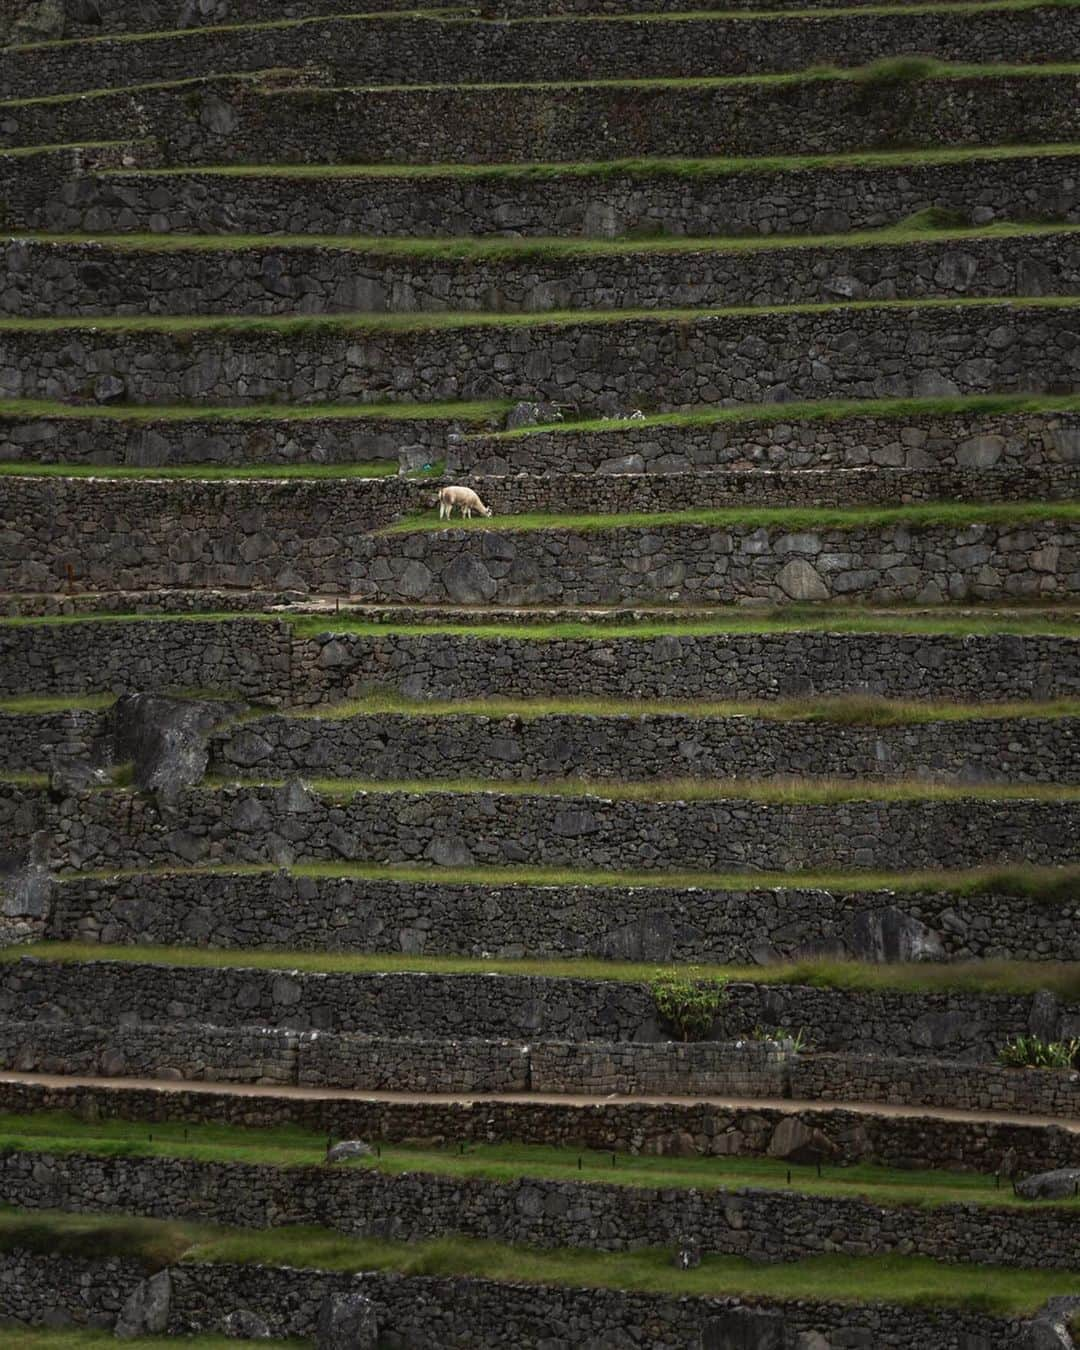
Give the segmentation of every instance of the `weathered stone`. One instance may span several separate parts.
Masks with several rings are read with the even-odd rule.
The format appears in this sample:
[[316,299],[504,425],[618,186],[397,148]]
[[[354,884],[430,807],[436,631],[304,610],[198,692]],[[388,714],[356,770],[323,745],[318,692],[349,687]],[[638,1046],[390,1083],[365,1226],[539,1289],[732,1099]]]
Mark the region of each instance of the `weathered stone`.
[[132,694],[120,698],[115,705],[112,722],[115,759],[119,762],[132,762],[135,786],[166,801],[173,800],[183,789],[199,783],[206,773],[209,737],[235,710],[235,705],[219,702],[176,699],[154,694]]
[[857,915],[852,926],[851,948],[853,954],[860,959],[881,963],[938,960],[945,954],[940,936],[922,922],[894,906],[889,906],[882,909],[868,910]]
[[830,594],[828,587],[817,570],[806,559],[798,558],[788,561],[777,573],[777,584],[791,599],[799,601],[814,601],[828,599]]
[[359,1157],[373,1156],[374,1151],[368,1144],[361,1140],[346,1140],[333,1145],[327,1152],[326,1159],[327,1163],[334,1163],[348,1159]]
[[369,1299],[358,1293],[329,1296],[320,1307],[315,1340],[316,1350],[375,1350],[378,1338],[378,1325],[374,1307]]
[[1080,1168],[1063,1168],[1026,1177],[1015,1183],[1016,1193],[1024,1198],[1034,1200],[1049,1200],[1070,1198],[1080,1194]]
[[237,1309],[227,1315],[224,1321],[225,1334],[229,1337],[246,1340],[268,1339],[273,1334],[264,1318],[247,1309]]
[[118,1338],[127,1339],[163,1334],[167,1330],[172,1289],[169,1271],[163,1270],[139,1284],[125,1301],[115,1325],[115,1333]]

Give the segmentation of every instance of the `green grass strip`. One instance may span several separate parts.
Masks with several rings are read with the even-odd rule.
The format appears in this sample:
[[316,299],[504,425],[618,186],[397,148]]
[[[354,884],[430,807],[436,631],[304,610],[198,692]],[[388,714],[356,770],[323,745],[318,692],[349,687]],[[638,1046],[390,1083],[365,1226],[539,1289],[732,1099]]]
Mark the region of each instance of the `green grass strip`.
[[21,232],[11,238],[41,247],[93,246],[96,258],[108,249],[120,254],[227,253],[245,250],[335,250],[378,257],[417,259],[434,261],[503,262],[623,256],[646,257],[703,253],[720,255],[814,249],[882,247],[1060,236],[1064,245],[1080,232],[1080,225],[1061,223],[1023,223],[999,222],[980,227],[956,227],[933,224],[934,217],[871,230],[815,235],[675,236],[612,239],[529,236],[519,238],[479,237],[400,238],[326,235],[56,234]]
[[[546,780],[542,782],[461,778],[450,779],[378,780],[320,778],[304,779],[309,790],[328,799],[346,801],[361,795],[406,794],[505,795],[648,802],[721,801],[749,801],[778,806],[828,805],[856,802],[1008,801],[1017,800],[1065,803],[1080,800],[1080,784],[984,784],[962,785],[930,783],[919,780],[874,781],[786,778],[753,780],[739,779],[654,779],[638,782],[579,779]],[[206,777],[206,789],[284,787],[284,779],[239,778]],[[0,782],[14,782],[19,776],[5,773]]]
[[[1029,1316],[1051,1297],[1076,1292],[1080,1272],[942,1263],[914,1256],[823,1256],[767,1265],[736,1257],[707,1256],[692,1270],[676,1269],[670,1248],[611,1253],[577,1249],[537,1249],[459,1237],[408,1242],[355,1238],[313,1226],[247,1230],[184,1222],[39,1211],[30,1213],[0,1212],[0,1250],[21,1250],[95,1260],[112,1257],[143,1261],[151,1270],[182,1262],[218,1262],[351,1272],[382,1271],[409,1276],[470,1277],[572,1288],[599,1288],[681,1296],[742,1296],[749,1299],[852,1303],[881,1302],[920,1307],[954,1307],[1002,1317]],[[19,1345],[30,1350],[102,1350],[117,1343],[111,1332],[35,1331],[19,1328]],[[234,1350],[237,1342],[200,1338],[182,1342],[196,1350]],[[178,1342],[163,1339],[127,1344],[174,1350]]]
[[[71,150],[123,148],[148,144],[149,142],[141,140],[112,141],[108,140],[91,140],[85,141],[15,147],[0,147],[0,162],[9,157],[18,158],[49,154]],[[121,167],[117,165],[117,172],[121,171]]]
[[[73,942],[44,942],[0,948],[0,964],[35,958],[62,963],[113,962],[198,969],[250,969],[369,975],[404,973],[447,975],[494,975],[601,980],[646,984],[671,966],[584,958],[541,959],[260,950],[244,951],[161,945],[129,946]],[[959,992],[978,996],[1005,993],[1025,995],[1047,989],[1068,1003],[1080,1001],[1080,963],[989,960],[950,963],[870,964],[825,958],[757,966],[696,965],[690,968],[703,979],[765,984],[809,986],[822,989],[881,992],[890,990],[913,993]]]
[[1016,897],[1047,905],[1072,904],[1080,894],[1080,867],[1036,867],[1031,865],[897,873],[800,871],[737,873],[672,871],[633,872],[628,870],[514,866],[437,867],[431,864],[376,864],[317,862],[298,862],[285,867],[274,864],[221,864],[183,868],[165,867],[61,874],[60,883],[78,886],[88,882],[177,876],[238,877],[283,871],[300,878],[378,882],[405,885],[574,888],[657,888],[725,891],[815,889],[851,893],[886,891],[949,894],[962,898],[985,895]]
[[[116,1338],[113,1332],[80,1328],[49,1329],[21,1327],[16,1331],[0,1331],[0,1345],[8,1345],[14,1350],[111,1350],[115,1350]],[[187,1350],[238,1350],[237,1339],[208,1334],[184,1337],[180,1343]],[[177,1339],[166,1336],[139,1336],[125,1340],[124,1345],[132,1350],[177,1350]],[[310,1350],[310,1343],[293,1339],[284,1340],[276,1339],[266,1344],[276,1350]]]
[[[392,478],[398,474],[398,462],[313,464],[301,463],[238,465],[234,466],[200,465],[145,467],[33,462],[29,461],[0,462],[0,478],[89,479],[107,481],[138,480],[163,480],[222,481],[243,480],[266,481],[294,479],[324,480]],[[418,471],[409,477],[441,472],[441,463],[426,471]]]
[[369,637],[442,635],[489,641],[537,641],[577,639],[605,642],[624,639],[647,640],[662,637],[712,637],[801,632],[844,634],[893,634],[958,637],[1007,635],[1080,639],[1080,614],[1063,605],[1044,610],[1013,608],[1004,612],[990,609],[943,607],[939,610],[881,610],[820,606],[779,606],[756,612],[727,607],[708,619],[663,618],[623,622],[585,620],[522,623],[378,622],[342,614],[281,615],[277,613],[247,612],[140,614],[96,613],[37,616],[0,616],[0,628],[28,629],[85,625],[130,625],[161,623],[217,623],[268,622],[287,623],[297,638],[334,634]]
[[896,507],[736,507],[699,510],[575,515],[533,513],[441,521],[434,508],[425,515],[411,515],[373,532],[379,535],[430,533],[448,530],[485,531],[496,529],[503,533],[532,533],[540,531],[571,531],[577,533],[593,533],[627,529],[653,529],[686,527],[709,528],[743,527],[797,531],[911,528],[916,529],[965,525],[1008,526],[1047,521],[1074,522],[1080,519],[1080,503],[1027,502],[992,504],[942,503]]
[[[894,700],[869,696],[846,696],[750,702],[697,700],[590,698],[523,698],[497,697],[455,700],[410,699],[390,690],[342,703],[281,709],[272,715],[309,721],[336,722],[354,718],[387,716],[512,718],[523,723],[551,717],[606,717],[631,719],[659,716],[706,718],[758,718],[774,722],[817,723],[853,728],[881,728],[979,720],[1058,719],[1080,717],[1080,699],[978,703]],[[25,696],[0,699],[0,715],[56,714],[80,710],[101,710],[115,703],[113,694],[88,696]],[[244,719],[259,719],[265,712],[252,706]],[[226,697],[213,691],[199,691],[202,697]]]
[[[993,1176],[930,1170],[904,1170],[869,1164],[822,1168],[766,1158],[728,1157],[669,1158],[515,1143],[470,1143],[461,1151],[403,1144],[380,1145],[380,1156],[334,1166],[340,1170],[372,1170],[388,1176],[414,1172],[507,1184],[528,1178],[681,1190],[693,1188],[706,1192],[752,1186],[794,1194],[861,1199],[884,1205],[929,1207],[958,1203],[1039,1211],[1080,1207],[1080,1198],[1034,1205],[1014,1195],[1010,1187],[997,1188]],[[0,1150],[33,1151],[145,1158],[184,1158],[207,1162],[227,1162],[274,1167],[325,1166],[326,1135],[294,1126],[260,1127],[110,1119],[91,1123],[66,1112],[0,1113]]]
[[317,404],[257,404],[233,406],[179,405],[80,405],[28,399],[0,399],[0,417],[7,418],[128,421],[136,423],[166,421],[225,422],[240,421],[302,422],[316,420],[452,420],[464,422],[482,422],[501,417],[513,404],[511,400],[421,403]]
[[844,399],[768,404],[746,404],[723,408],[698,407],[688,411],[648,414],[643,418],[601,418],[574,420],[479,434],[482,439],[511,440],[534,435],[604,433],[627,430],[767,423],[828,422],[863,418],[891,418],[1008,416],[1027,413],[1056,414],[1080,411],[1080,394],[1054,395],[973,395],[942,398]]
[[[775,173],[883,169],[1045,157],[1070,158],[1080,154],[1080,145],[1070,143],[1031,145],[911,148],[812,155],[683,158],[677,157],[626,158],[604,161],[418,165],[404,164],[232,164],[156,167],[118,167],[94,171],[93,177],[215,177],[295,179],[352,178],[481,179],[544,179],[627,176],[636,177],[710,177],[749,173]],[[24,153],[37,152],[33,146]]]
[[1080,296],[1037,296],[1002,299],[995,297],[935,298],[907,300],[863,300],[847,302],[705,308],[548,311],[496,314],[478,311],[416,312],[322,316],[122,316],[0,319],[0,332],[33,334],[46,332],[167,334],[172,332],[223,334],[350,334],[366,332],[418,332],[447,329],[549,327],[638,322],[684,324],[727,318],[754,318],[766,315],[839,314],[872,310],[887,314],[940,309],[995,309],[1010,316],[1027,310],[1080,309]]
[[[590,698],[533,698],[494,697],[458,700],[409,699],[391,690],[335,705],[305,706],[285,711],[284,716],[317,721],[336,721],[359,717],[390,715],[431,717],[458,716],[513,719],[526,722],[551,717],[612,717],[632,719],[654,716],[706,718],[758,718],[775,722],[811,722],[847,727],[881,728],[986,719],[1063,718],[1080,717],[1080,699],[1031,702],[966,703],[933,701],[921,702],[852,695],[828,698],[750,701]],[[0,699],[0,712],[8,711],[9,701]]]
[[[346,802],[363,795],[382,796],[396,794],[427,797],[436,794],[512,796],[668,803],[715,801],[748,801],[784,807],[827,805],[856,802],[1029,801],[1067,803],[1080,800],[1080,784],[942,784],[913,779],[881,781],[812,778],[738,779],[655,779],[627,782],[580,778],[540,781],[461,779],[378,780],[314,778],[304,780],[305,788],[330,802]],[[228,789],[284,788],[284,778],[229,777],[207,776],[198,790],[213,792]],[[48,774],[8,771],[0,773],[0,786],[39,790],[48,786]],[[90,791],[129,792],[130,786],[121,779]]]

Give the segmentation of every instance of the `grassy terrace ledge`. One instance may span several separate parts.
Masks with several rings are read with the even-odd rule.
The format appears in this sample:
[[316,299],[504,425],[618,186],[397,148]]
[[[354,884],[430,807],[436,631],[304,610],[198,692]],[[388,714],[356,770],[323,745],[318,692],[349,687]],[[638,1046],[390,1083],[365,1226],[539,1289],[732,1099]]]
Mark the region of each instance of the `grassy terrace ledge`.
[[[705,1255],[700,1266],[689,1270],[676,1269],[668,1249],[645,1249],[613,1255],[583,1250],[541,1250],[461,1238],[406,1243],[347,1237],[327,1229],[294,1226],[268,1230],[243,1230],[186,1222],[0,1210],[0,1251],[20,1250],[94,1260],[113,1257],[140,1261],[151,1271],[176,1263],[252,1263],[348,1272],[378,1270],[416,1276],[468,1276],[506,1282],[653,1292],[689,1296],[740,1294],[751,1298],[798,1298],[860,1302],[870,1299],[917,1306],[970,1308],[975,1311],[1021,1316],[1033,1312],[1053,1295],[1072,1293],[1080,1282],[1077,1272],[1026,1270],[983,1265],[947,1266],[924,1258],[823,1256],[767,1267],[740,1258]],[[117,1344],[112,1334],[19,1331],[28,1350],[83,1350],[55,1338],[82,1334],[87,1348]],[[237,1342],[214,1339],[212,1350],[231,1350]],[[183,1343],[199,1350],[212,1349],[196,1340]],[[162,1350],[174,1342],[156,1341],[153,1350]]]
[[1018,309],[1080,309],[1080,296],[1017,296],[1004,299],[993,297],[926,298],[906,300],[860,300],[837,303],[821,302],[779,305],[662,309],[560,310],[503,314],[477,311],[424,312],[372,314],[367,312],[325,316],[182,316],[0,318],[0,332],[203,333],[299,334],[416,331],[493,327],[528,327],[626,323],[638,321],[689,322],[718,318],[778,314],[840,314],[872,309],[886,313],[923,309],[997,309],[1005,313]]
[[[247,969],[371,975],[391,973],[512,976],[647,983],[673,966],[586,958],[552,959],[449,957],[359,953],[219,950],[199,947],[130,946],[69,942],[44,942],[0,948],[0,966],[35,959],[61,964],[107,963],[210,969]],[[912,993],[955,992],[976,995],[1011,994],[1022,996],[1048,990],[1067,1003],[1080,999],[1080,963],[1017,962],[1001,960],[877,965],[837,959],[819,958],[761,966],[675,966],[704,980],[765,985],[792,985],[844,991],[894,991]]]
[[[334,1166],[369,1169],[392,1175],[411,1172],[503,1182],[529,1178],[706,1191],[751,1186],[803,1195],[862,1198],[886,1205],[978,1204],[1029,1211],[1043,1207],[1020,1198],[985,1174],[901,1169],[866,1163],[823,1169],[778,1159],[654,1157],[515,1143],[471,1143],[463,1153],[421,1144],[381,1146],[378,1156]],[[0,1151],[100,1154],[111,1156],[184,1158],[280,1167],[324,1165],[327,1136],[295,1126],[248,1128],[240,1126],[107,1120],[89,1124],[65,1112],[44,1112],[27,1115],[0,1114]],[[1054,1202],[1054,1207],[1080,1208],[1080,1198]]]

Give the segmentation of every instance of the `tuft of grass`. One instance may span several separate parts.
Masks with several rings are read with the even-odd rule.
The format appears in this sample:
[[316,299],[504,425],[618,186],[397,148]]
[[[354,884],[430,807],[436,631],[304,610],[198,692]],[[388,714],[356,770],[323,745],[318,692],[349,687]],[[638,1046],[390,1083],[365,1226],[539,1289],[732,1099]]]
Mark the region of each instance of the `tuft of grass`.
[[[527,976],[554,979],[609,980],[647,985],[672,967],[592,958],[533,959],[263,950],[238,952],[195,947],[129,946],[72,942],[42,942],[0,949],[0,963],[13,963],[33,958],[62,963],[118,963],[186,968],[279,970],[363,975],[402,974]],[[764,985],[799,985],[846,991],[929,993],[958,992],[979,996],[1002,993],[1028,995],[1047,989],[1067,1003],[1080,1002],[1080,963],[989,960],[964,962],[871,965],[837,959],[817,958],[765,966],[746,967],[699,965],[694,968],[699,978]]]
[[[918,1307],[952,1307],[1007,1317],[1029,1316],[1054,1296],[1075,1291],[1080,1271],[947,1264],[913,1256],[820,1256],[767,1266],[738,1257],[704,1256],[700,1266],[690,1270],[676,1269],[670,1248],[611,1253],[580,1249],[539,1249],[457,1237],[404,1243],[353,1237],[310,1225],[248,1230],[187,1223],[168,1226],[188,1238],[184,1262],[273,1265],[344,1272],[383,1271],[409,1276],[462,1277],[573,1288],[602,1288],[690,1297],[739,1295],[748,1300],[802,1300],[847,1303],[879,1302]],[[116,1219],[45,1212],[29,1216],[17,1213],[0,1214],[0,1243],[17,1247],[18,1226],[25,1219],[50,1228],[60,1239],[71,1223],[85,1224],[87,1232],[99,1231],[107,1249]],[[116,1342],[110,1333],[19,1330],[20,1344],[35,1350],[98,1350]],[[199,1337],[187,1342],[196,1350],[230,1350],[236,1343]],[[158,1350],[175,1350],[175,1340],[131,1341]],[[149,1231],[155,1226],[165,1227],[164,1220],[145,1220]]]
[[675,527],[719,528],[732,527],[781,529],[787,532],[823,530],[910,528],[925,529],[943,526],[991,525],[1001,526],[1053,520],[1067,522],[1080,521],[1080,503],[1015,502],[995,504],[967,504],[960,501],[898,507],[734,507],[697,510],[575,515],[529,512],[507,516],[457,518],[450,522],[440,520],[435,510],[421,515],[412,515],[372,532],[377,535],[428,533],[462,529],[469,531],[523,533],[553,530],[592,533],[629,529],[655,529]]
[[102,711],[112,706],[116,696],[112,694],[78,696],[71,695],[3,697],[0,701],[0,715],[21,716],[46,715],[76,711]]

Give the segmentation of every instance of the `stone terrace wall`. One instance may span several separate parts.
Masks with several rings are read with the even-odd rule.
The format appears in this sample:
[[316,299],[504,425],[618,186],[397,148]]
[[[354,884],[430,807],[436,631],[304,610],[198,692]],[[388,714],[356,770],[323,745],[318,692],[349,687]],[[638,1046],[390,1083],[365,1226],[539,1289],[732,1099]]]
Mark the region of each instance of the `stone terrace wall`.
[[75,170],[68,151],[0,160],[0,217],[6,228],[57,231],[336,234],[395,236],[479,236],[510,231],[514,235],[620,237],[637,232],[697,236],[828,233],[894,224],[933,206],[955,213],[968,224],[1026,220],[1080,222],[1080,176],[1073,156],[1025,155],[936,164],[902,163],[877,167],[838,166],[820,170],[703,172],[686,175],[647,172],[559,177],[532,175],[388,177],[366,176],[361,168],[348,176],[230,177],[191,170],[168,177]]
[[607,638],[601,625],[591,638],[538,640],[508,637],[478,639],[447,634],[335,634],[329,617],[326,633],[314,638],[294,638],[289,624],[240,618],[216,621],[157,618],[123,622],[87,618],[76,624],[0,624],[0,692],[4,694],[81,694],[204,689],[235,692],[254,701],[315,705],[358,697],[369,689],[392,689],[410,697],[531,696],[580,693],[583,670],[594,696],[746,699],[855,693],[915,699],[996,700],[1069,698],[1080,693],[1080,666],[1075,639],[1005,635],[964,637],[804,632],[644,638]]
[[243,30],[189,31],[184,35],[138,42],[105,39],[92,45],[55,45],[30,51],[0,50],[0,85],[12,99],[199,77],[210,71],[233,73],[316,66],[326,86],[483,83],[497,70],[499,82],[560,80],[571,70],[591,79],[702,77],[802,71],[825,64],[852,66],[916,51],[971,64],[1056,61],[1080,42],[1080,23],[1070,8],[1049,5],[1041,9],[987,12],[973,25],[967,15],[912,10],[893,15],[822,15],[811,22],[783,17],[666,21],[660,30],[651,20],[590,22],[547,16],[539,23],[494,24],[465,16],[437,19],[396,16],[339,19],[310,17],[300,24]]
[[1080,139],[1080,109],[1073,75],[1051,74],[1032,77],[1012,75],[894,83],[813,78],[779,85],[750,83],[616,87],[584,84],[566,88],[445,86],[370,90],[268,89],[258,76],[213,77],[180,86],[107,93],[88,99],[3,104],[3,145],[24,146],[157,137],[167,163],[278,162],[355,163],[360,145],[367,163],[422,163],[575,161],[586,144],[602,159],[723,154],[731,156],[810,154],[915,146],[1065,143]]
[[1071,411],[1058,414],[917,414],[887,417],[856,413],[839,418],[771,418],[623,428],[610,431],[541,431],[514,437],[466,436],[449,445],[448,470],[485,475],[581,473],[668,473],[757,467],[809,470],[830,467],[920,470],[948,467],[981,472],[1013,465],[1025,472],[1080,461],[1080,415]]
[[[1052,521],[1052,507],[1047,508],[1048,521],[1009,525],[851,527],[796,531],[751,526],[665,525],[652,528],[613,528],[578,533],[560,529],[513,531],[451,529],[381,535],[357,540],[347,564],[347,589],[371,601],[510,605],[579,605],[683,600],[725,603],[750,597],[781,602],[857,597],[879,603],[906,601],[936,604],[948,599],[1000,599],[1007,596],[1066,597],[1080,592],[1080,525]],[[303,579],[321,588],[331,588],[342,564],[332,559],[328,576],[315,578],[315,559]],[[17,590],[36,563],[16,567],[10,584]],[[287,585],[275,557],[273,585]],[[24,536],[19,551],[37,556]],[[206,580],[218,585],[224,580],[215,573]],[[275,543],[267,534],[266,555]]]
[[726,600],[747,595],[786,600],[870,595],[873,600],[1063,596],[1077,588],[1075,527],[1062,524],[934,528],[897,526],[790,533],[739,526],[727,530],[674,524],[647,531],[620,528],[576,535],[560,529],[513,533],[513,515],[533,511],[562,514],[868,505],[959,500],[1070,500],[1080,494],[1080,463],[1052,470],[756,470],[687,474],[502,477],[476,482],[483,498],[509,526],[508,532],[445,532],[371,539],[364,534],[412,514],[433,519],[434,493],[445,479],[385,477],[336,481],[330,494],[323,480],[186,481],[6,478],[0,490],[8,527],[0,538],[0,586],[17,594],[60,594],[74,581],[82,594],[206,588],[345,595],[389,603],[433,602],[577,605],[616,600]]
[[[885,1350],[908,1350],[912,1334],[942,1350],[966,1350],[973,1335],[986,1350],[1012,1350],[1023,1327],[1018,1322],[971,1312],[876,1304],[777,1303],[741,1305],[736,1299],[675,1298],[592,1289],[375,1273],[353,1275],[262,1266],[187,1263],[170,1268],[169,1330],[173,1335],[233,1330],[228,1320],[237,1307],[254,1311],[276,1337],[313,1336],[326,1298],[357,1293],[371,1301],[379,1328],[412,1343],[486,1350],[543,1336],[555,1340],[569,1327],[578,1346],[596,1348],[615,1333],[633,1337],[642,1350],[702,1350],[732,1336],[765,1337],[774,1350],[802,1350],[808,1335],[864,1336]],[[13,1292],[10,1314],[22,1323],[112,1323],[124,1301],[146,1277],[137,1262],[38,1255],[17,1250],[0,1256],[0,1282]]]
[[74,708],[64,712],[45,714],[20,714],[0,712],[0,762],[5,772],[20,771],[45,771],[58,755],[85,758],[89,756],[94,741],[104,728],[104,715],[95,711]]
[[287,624],[238,618],[216,622],[146,619],[128,624],[101,620],[80,624],[53,623],[0,626],[0,686],[5,695],[61,693],[113,693],[194,689],[231,690],[257,701],[282,697],[290,682],[291,629]]
[[487,259],[408,258],[325,246],[165,251],[13,240],[5,247],[6,285],[0,297],[0,313],[22,317],[170,314],[180,315],[293,314],[299,302],[309,314],[457,311],[504,312],[807,303],[839,300],[1070,295],[1080,291],[1080,233],[1053,234],[879,245],[685,251],[663,250],[579,256]]
[[[473,1039],[397,1039],[261,1028],[238,1029],[209,1026],[91,1026],[10,1021],[0,1028],[0,1066],[19,1072],[283,1085],[357,1091],[580,1094],[593,1095],[697,1095],[780,1098],[787,1095],[788,1058],[782,1050],[762,1044],[671,1043],[646,1044],[519,1042]],[[1080,1100],[1080,1090],[1035,1093],[1024,1110],[1066,1115]],[[952,1074],[964,1086],[963,1074]]]
[[[63,963],[24,958],[0,968],[0,1011],[11,1020],[100,1025],[267,1027],[426,1040],[451,1037],[542,1040],[655,1042],[665,1039],[648,986],[629,982],[520,976],[319,973],[234,967],[206,968],[112,962]],[[816,1049],[869,1054],[993,1062],[1005,1041],[1030,1032],[1052,1040],[1080,1034],[1080,1007],[1060,1004],[1046,992],[1031,996],[836,990],[806,986],[730,983],[711,1038],[727,1042],[746,1037],[753,1028],[801,1028]]]
[[1056,1115],[1075,1118],[1080,1098],[1080,1073],[1069,1070],[1027,1070],[981,1065],[974,1074],[971,1066],[945,1060],[921,1061],[877,1056],[809,1054],[791,1058],[788,1088],[793,1098],[805,1100],[848,1101],[858,1100],[909,1105],[913,1103],[951,1109]]
[[288,873],[212,874],[203,873],[72,879],[54,885],[46,934],[52,940],[169,946],[195,942],[222,949],[361,950],[369,952],[513,957],[588,956],[639,961],[735,964],[794,959],[824,951],[870,960],[940,955],[948,959],[1080,960],[1080,938],[1070,902],[997,893],[850,891],[790,887],[731,890],[669,887],[485,885],[369,879],[295,877]]
[[764,718],[651,715],[609,717],[556,715],[533,718],[409,713],[326,719],[272,717],[253,720],[218,734],[211,747],[211,771],[225,777],[253,772],[271,777],[377,778],[403,781],[429,777],[532,779],[572,777],[587,770],[588,777],[630,780],[689,777],[742,778],[794,775],[852,778],[909,776],[942,781],[1080,782],[1080,721],[1073,719],[1003,718],[927,723],[888,728],[857,727],[825,722],[780,722]]
[[149,1217],[193,1219],[259,1229],[306,1222],[357,1235],[377,1235],[408,1241],[452,1234],[546,1247],[584,1247],[610,1251],[668,1245],[691,1233],[704,1250],[776,1263],[836,1250],[848,1254],[906,1252],[949,1262],[970,1261],[1021,1267],[1065,1268],[1073,1260],[1074,1210],[1044,1207],[994,1209],[988,1206],[880,1207],[861,1200],[754,1190],[704,1191],[545,1181],[528,1178],[506,1184],[412,1172],[389,1177],[370,1169],[290,1168],[171,1159],[13,1151],[0,1154],[5,1197],[21,1207],[95,1213],[138,1213]]
[[940,1117],[907,1113],[876,1114],[870,1109],[808,1109],[797,1104],[730,1106],[713,1102],[608,1100],[601,1105],[527,1098],[447,1100],[429,1095],[404,1101],[391,1098],[232,1092],[160,1083],[151,1088],[20,1079],[0,1077],[0,1105],[14,1113],[61,1109],[83,1117],[90,1113],[148,1123],[167,1120],[265,1127],[292,1125],[333,1136],[397,1142],[414,1140],[516,1142],[660,1155],[691,1150],[710,1156],[785,1156],[816,1141],[835,1165],[873,1161],[884,1165],[998,1172],[1011,1151],[1018,1172],[1027,1173],[1080,1164],[1080,1130],[961,1117],[942,1130]]
[[676,320],[669,318],[561,322],[483,323],[457,328],[380,329],[309,320],[300,331],[195,331],[179,342],[174,332],[78,329],[0,329],[0,392],[3,396],[85,401],[252,403],[278,399],[302,403],[320,402],[332,388],[336,397],[403,402],[453,398],[547,398],[589,409],[706,405],[804,398],[928,395],[1055,390],[1073,363],[1078,306],[985,304],[735,313]]
[[283,787],[245,785],[185,791],[168,812],[129,791],[91,790],[57,801],[43,791],[0,784],[0,825],[8,829],[12,849],[41,829],[50,836],[49,859],[54,868],[90,871],[209,863],[314,861],[427,862],[448,865],[521,863],[565,867],[688,870],[911,869],[1029,863],[1045,866],[1075,861],[1080,801],[979,797],[861,800],[809,804],[757,801],[736,795],[712,800],[654,801],[473,791],[361,792],[342,798],[314,794],[295,781]]
[[[0,459],[25,462],[173,467],[201,464],[221,465],[337,463],[348,464],[397,459],[403,446],[424,447],[433,463],[445,458],[450,433],[460,434],[461,424],[444,418],[319,417],[290,418],[288,409],[282,408],[280,417],[236,420],[225,418],[201,419],[193,409],[191,419],[124,419],[122,414],[86,417],[0,415]],[[188,481],[185,488],[196,492],[200,484]]]
[[[103,6],[99,0],[67,0],[43,13],[34,0],[4,0],[0,7],[0,41],[27,42],[69,37],[97,36],[104,32],[159,31],[229,23],[261,23],[326,14],[340,14],[340,0],[284,0],[160,0],[115,0]],[[495,17],[543,13],[660,12],[670,8],[681,13],[685,0],[571,0],[557,0],[538,9],[535,0],[500,0],[475,6],[476,12]],[[724,0],[715,7],[726,11],[748,8],[754,10],[789,9],[791,0]],[[808,0],[804,8],[850,7],[851,0]],[[413,9],[412,0],[380,0],[381,10]]]

